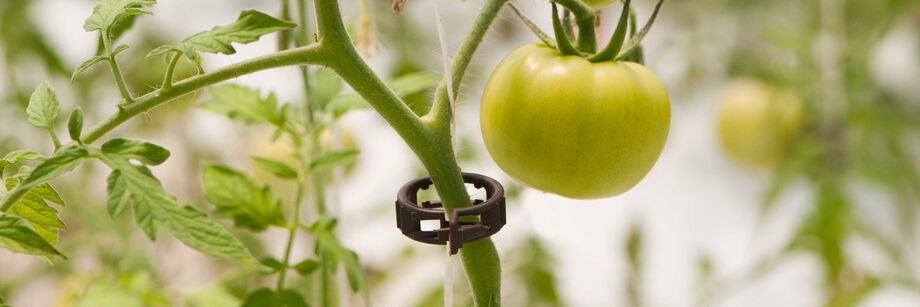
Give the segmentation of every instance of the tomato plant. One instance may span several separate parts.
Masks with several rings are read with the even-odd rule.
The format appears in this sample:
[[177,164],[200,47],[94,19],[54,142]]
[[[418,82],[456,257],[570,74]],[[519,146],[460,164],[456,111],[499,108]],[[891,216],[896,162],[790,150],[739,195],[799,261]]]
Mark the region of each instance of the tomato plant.
[[[634,24],[631,44],[621,56],[617,57],[625,38],[630,1],[626,1],[616,31],[605,49],[596,54],[587,55],[572,46],[562,28],[553,5],[554,27],[558,49],[548,46],[549,42],[526,45],[510,53],[495,69],[484,91],[480,116],[482,133],[487,149],[497,164],[509,175],[537,189],[572,198],[601,198],[621,194],[637,184],[651,169],[663,149],[670,125],[670,106],[665,88],[653,73],[639,63],[626,60],[654,20],[655,12],[643,31],[637,35]],[[593,46],[580,45],[583,50],[593,50]]]
[[727,85],[720,97],[717,111],[718,121],[718,135],[725,152],[734,160],[751,167],[772,167],[781,161],[795,139],[802,131],[804,122],[803,103],[794,93],[774,88],[762,82],[751,80],[735,80]]

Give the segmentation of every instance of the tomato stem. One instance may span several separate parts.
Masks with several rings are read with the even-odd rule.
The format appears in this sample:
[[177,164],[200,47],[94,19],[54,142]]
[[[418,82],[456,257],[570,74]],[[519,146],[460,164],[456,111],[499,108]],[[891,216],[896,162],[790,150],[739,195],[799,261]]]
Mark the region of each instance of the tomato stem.
[[577,27],[578,27],[577,49],[584,53],[593,54],[596,50],[597,46],[595,34],[595,28],[596,16],[595,11],[583,2],[579,0],[555,0],[553,1],[569,10],[574,14]]
[[536,26],[532,21],[522,14],[516,6],[512,3],[508,3],[509,6],[520,20],[544,43],[552,48],[557,48],[555,44],[552,39],[545,33]]
[[625,38],[627,27],[627,22],[628,20],[631,0],[626,0],[623,7],[616,29],[607,46],[599,53],[589,59],[592,62],[600,62],[613,60],[619,52],[623,44]]
[[662,4],[664,0],[659,0],[656,5],[654,9],[652,14],[649,19],[643,27],[636,35],[632,36],[629,41],[623,49],[625,51],[615,60],[620,60],[630,55],[630,53],[634,51],[634,49],[638,49],[637,52],[641,53],[642,52],[640,43],[644,37],[649,31],[655,20]]
[[564,55],[573,55],[580,56],[579,52],[572,45],[565,33],[558,16],[558,11],[555,2],[551,3],[552,7],[552,22],[558,48],[559,51]]

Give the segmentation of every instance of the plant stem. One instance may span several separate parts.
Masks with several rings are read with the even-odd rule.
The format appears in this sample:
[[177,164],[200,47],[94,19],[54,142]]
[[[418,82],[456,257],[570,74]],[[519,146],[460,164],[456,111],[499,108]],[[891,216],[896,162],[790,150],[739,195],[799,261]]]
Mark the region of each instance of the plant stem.
[[276,289],[279,293],[283,289],[287,271],[288,271],[290,262],[290,256],[296,232],[300,224],[299,220],[301,203],[302,203],[304,182],[298,179],[297,184],[296,197],[294,201],[294,211],[292,220],[289,226],[289,232],[285,250],[282,263],[283,263],[283,268],[280,272],[277,282]]
[[[450,127],[450,108],[444,81],[439,88],[440,93],[436,102],[440,111],[434,114],[436,120],[431,128],[419,118],[387,87],[358,54],[345,29],[336,0],[315,0],[315,8],[323,47],[334,51],[335,57],[330,58],[327,65],[335,71],[390,124],[419,158],[431,176],[446,211],[450,212],[455,208],[470,206],[471,202],[463,182],[451,142]],[[489,238],[463,245],[461,256],[472,290],[475,306],[488,306],[500,301],[500,261],[494,245]],[[501,7],[508,0],[489,0],[478,17],[471,32],[455,58],[453,85],[456,90],[476,48]]]
[[103,41],[103,45],[107,55],[111,71],[118,87],[121,95],[124,100],[126,105],[131,103],[135,100],[129,91],[125,80],[119,68],[111,45],[112,43],[107,31],[103,30],[101,33]]
[[46,127],[47,130],[53,142],[54,146],[54,152],[58,152],[56,151],[61,147],[61,143],[55,131],[52,127]]
[[595,22],[596,17],[593,9],[592,9],[580,0],[555,0],[553,1],[563,6],[574,13],[576,24],[578,27],[578,36],[576,46],[578,50],[587,53],[593,53],[596,51]]
[[164,92],[169,91],[172,87],[174,71],[180,57],[179,53],[173,52],[169,62],[167,66],[165,75],[161,91]]
[[221,68],[214,71],[189,78],[174,84],[171,90],[165,93],[161,90],[154,91],[138,98],[136,102],[123,108],[115,114],[104,120],[89,130],[83,138],[84,143],[89,145],[126,121],[161,104],[190,93],[209,85],[258,71],[285,66],[315,64],[322,65],[324,61],[328,57],[319,45],[314,44],[309,46],[287,50],[273,54],[259,57]]

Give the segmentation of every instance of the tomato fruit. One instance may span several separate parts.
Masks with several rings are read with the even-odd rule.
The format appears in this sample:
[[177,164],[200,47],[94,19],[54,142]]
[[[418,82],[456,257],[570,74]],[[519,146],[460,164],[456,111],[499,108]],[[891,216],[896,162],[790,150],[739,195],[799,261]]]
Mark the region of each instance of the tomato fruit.
[[718,122],[718,132],[722,146],[732,159],[744,165],[757,168],[774,166],[780,162],[797,135],[801,132],[804,123],[803,104],[799,97],[788,91],[779,90],[761,82],[752,80],[737,80],[728,84],[722,92],[717,110]]
[[608,197],[623,193],[638,183],[650,170],[661,153],[668,134],[670,121],[670,105],[665,88],[653,73],[638,63],[613,61],[593,63],[579,56],[563,56],[559,51],[544,45],[530,44],[514,50],[498,66],[489,79],[483,94],[481,110],[481,129],[486,147],[496,164],[512,177],[534,188],[572,198],[587,199]]

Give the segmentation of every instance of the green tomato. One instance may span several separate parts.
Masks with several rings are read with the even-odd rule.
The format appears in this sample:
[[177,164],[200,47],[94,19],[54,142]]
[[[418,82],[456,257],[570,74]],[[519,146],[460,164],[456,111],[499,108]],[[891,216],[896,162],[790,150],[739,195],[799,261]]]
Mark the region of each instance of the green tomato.
[[610,62],[592,63],[580,56],[562,56],[559,51],[544,45],[529,44],[516,49],[501,62],[493,73],[484,90],[481,111],[481,128],[486,147],[498,166],[511,176],[534,188],[572,198],[587,199],[609,197],[623,193],[638,183],[650,170],[661,153],[668,134],[670,121],[670,105],[665,88],[652,72],[639,64],[631,62]]
[[583,0],[581,1],[596,11],[619,1],[620,0]]
[[727,85],[721,95],[717,111],[718,121],[718,130],[721,143],[727,154],[734,160],[746,166],[758,168],[770,168],[780,162],[795,138],[802,130],[804,119],[801,100],[792,92],[778,90],[766,84],[752,80],[736,80]]

